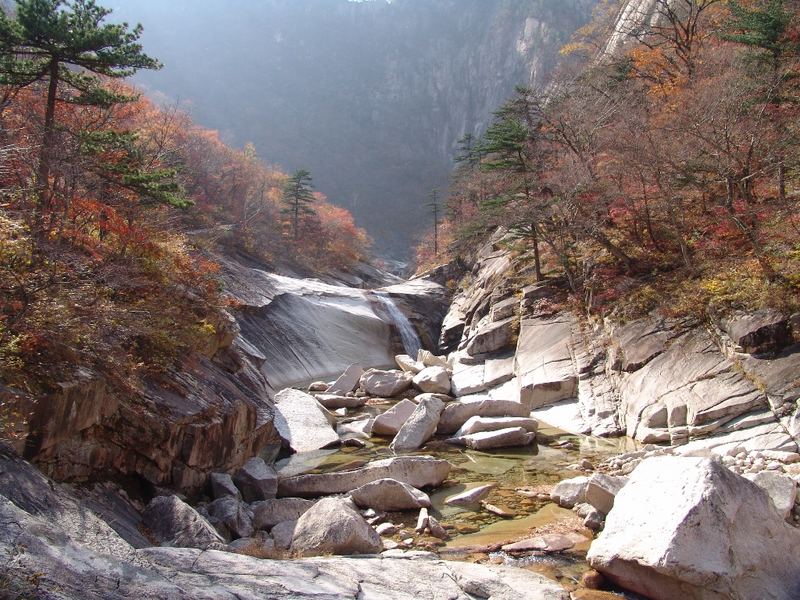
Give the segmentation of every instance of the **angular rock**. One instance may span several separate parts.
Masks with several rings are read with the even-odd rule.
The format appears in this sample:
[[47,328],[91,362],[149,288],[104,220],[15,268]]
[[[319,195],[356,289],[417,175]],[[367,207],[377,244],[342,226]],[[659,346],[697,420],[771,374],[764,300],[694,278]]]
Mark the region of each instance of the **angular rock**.
[[407,399],[403,399],[394,406],[376,417],[372,425],[372,434],[382,436],[395,436],[403,425],[416,409],[417,404]]
[[417,361],[408,355],[403,354],[395,356],[395,361],[402,371],[409,372],[415,375],[424,369],[425,365]]
[[424,507],[420,509],[415,529],[416,532],[421,533],[425,531],[428,526],[429,518],[429,514],[428,509]]
[[550,405],[577,396],[578,380],[570,348],[572,337],[572,320],[563,316],[550,319],[533,319],[523,321],[517,346],[516,361],[522,403],[532,409]]
[[254,530],[252,520],[252,513],[247,506],[234,497],[222,497],[210,503],[205,507],[207,511],[212,518],[220,522],[231,535],[233,539],[249,537],[253,534]]
[[419,448],[434,435],[438,424],[440,415],[445,405],[440,399],[429,397],[420,401],[413,413],[403,425],[390,445],[391,450],[395,452],[411,451]]
[[473,356],[498,351],[511,345],[513,340],[515,325],[515,319],[506,319],[506,320],[493,323],[480,329],[471,339],[466,348],[467,353]]
[[451,389],[450,377],[448,372],[444,367],[435,366],[433,367],[427,367],[414,376],[413,381],[413,385],[425,393],[449,394]]
[[142,525],[157,543],[165,546],[195,548],[205,548],[216,543],[224,543],[223,539],[208,522],[195,510],[176,496],[159,496],[150,501],[142,516]]
[[614,498],[627,482],[627,477],[622,477],[612,476],[601,473],[594,473],[590,478],[586,486],[585,494],[586,502],[604,514],[608,514],[614,506]]
[[371,508],[377,511],[396,511],[413,510],[431,506],[431,501],[427,494],[405,483],[389,478],[372,481],[352,491],[350,495],[354,503],[361,508]]
[[435,367],[435,366],[447,368],[448,366],[446,357],[435,355],[429,351],[423,349],[419,349],[417,357],[417,361],[427,367]]
[[511,357],[500,359],[490,359],[485,362],[484,377],[484,383],[487,388],[493,388],[509,381],[515,377],[515,357]]
[[721,326],[739,348],[744,352],[753,354],[780,350],[789,344],[791,339],[789,327],[789,321],[786,315],[773,309],[764,309],[749,313],[740,313],[722,320]]
[[252,526],[257,530],[266,530],[270,529],[279,523],[287,521],[297,521],[315,502],[306,499],[296,498],[279,498],[252,503],[251,508],[253,512]]
[[296,452],[305,452],[338,445],[340,440],[332,426],[335,419],[314,397],[298,390],[286,389],[275,395],[275,412],[274,423],[279,434],[289,447]]
[[482,400],[473,402],[455,402],[448,404],[442,412],[437,430],[438,434],[452,434],[460,428],[472,417],[478,416],[485,417],[530,417],[530,411],[526,406],[520,403],[504,400]]
[[379,479],[390,478],[406,483],[416,488],[437,487],[445,480],[451,468],[449,462],[429,456],[401,456],[371,462],[358,469],[317,474],[308,474],[279,479],[279,492],[280,496],[305,497],[312,497],[329,494],[347,493],[363,485]]
[[482,500],[496,487],[496,484],[487,484],[447,497],[444,501],[445,504],[455,506],[469,506],[478,504]]
[[496,448],[524,446],[531,444],[534,441],[536,434],[532,433],[521,427],[511,427],[498,430],[480,432],[456,437],[448,439],[448,442],[462,445],[475,450],[484,450]]
[[322,498],[299,518],[295,527],[291,545],[291,551],[299,556],[369,554],[376,554],[382,552],[382,545],[380,537],[377,533],[353,507],[352,503],[340,498]]
[[485,371],[485,364],[472,365],[474,366],[463,367],[455,371],[452,376],[451,381],[452,392],[455,396],[459,397],[483,391],[487,389],[484,379]]
[[239,498],[241,497],[241,493],[235,485],[230,475],[226,473],[213,473],[209,476],[209,480],[213,498],[217,499],[228,496]]
[[494,304],[491,309],[491,322],[497,322],[502,321],[513,317],[519,308],[520,304],[520,300],[517,298],[512,296]]
[[525,539],[511,544],[507,544],[502,547],[503,550],[509,552],[520,552],[541,551],[550,553],[559,552],[573,548],[576,544],[573,540],[566,536],[558,534],[543,534],[543,535]]
[[551,499],[564,508],[571,508],[578,504],[586,502],[586,489],[590,478],[583,476],[573,478],[564,480],[557,484],[551,492]]
[[[369,439],[372,433],[373,419],[368,417],[354,421],[340,422],[337,426],[337,433],[343,438],[348,436],[363,439]],[[343,439],[343,445],[350,440]]]
[[476,433],[499,430],[514,427],[520,427],[531,433],[536,433],[538,426],[537,420],[527,417],[471,417],[456,433],[457,437]]
[[358,408],[364,406],[368,398],[364,397],[345,396],[326,394],[315,394],[314,396],[319,403],[325,408],[329,410],[335,410],[343,408]]
[[592,544],[588,554],[589,563],[615,584],[655,600],[706,600],[728,598],[782,600],[797,598],[800,590],[800,555],[796,552],[800,539],[800,533],[786,522],[776,513],[768,496],[762,489],[717,463],[706,459],[664,456],[644,460],[633,472],[628,483],[617,495],[614,508],[606,519],[605,529]]
[[291,520],[278,523],[272,529],[270,533],[274,541],[276,548],[280,550],[289,550],[291,546],[297,524],[297,520]]
[[795,480],[785,475],[771,471],[763,471],[756,474],[746,474],[745,477],[752,481],[757,485],[767,492],[776,510],[784,519],[790,520],[797,496],[797,484]]
[[274,498],[276,494],[278,485],[278,478],[276,473],[273,468],[269,466],[259,457],[252,457],[234,474],[233,481],[241,492],[243,498],[247,503]]
[[413,376],[411,373],[400,371],[389,371],[374,369],[369,369],[360,377],[360,386],[367,394],[374,397],[391,398],[399,395],[405,392],[411,387]]
[[322,393],[326,392],[331,386],[327,383],[322,381],[318,381],[310,384],[306,390],[310,393]]
[[380,524],[375,527],[377,533],[382,536],[389,536],[393,535],[401,529],[396,525],[392,523],[386,522],[381,524]]
[[327,394],[338,395],[345,395],[357,389],[361,377],[364,373],[363,369],[360,365],[354,364],[349,366],[339,378],[329,387],[325,390]]
[[428,515],[427,526],[428,530],[433,537],[444,540],[448,537],[446,530],[444,528],[434,516]]

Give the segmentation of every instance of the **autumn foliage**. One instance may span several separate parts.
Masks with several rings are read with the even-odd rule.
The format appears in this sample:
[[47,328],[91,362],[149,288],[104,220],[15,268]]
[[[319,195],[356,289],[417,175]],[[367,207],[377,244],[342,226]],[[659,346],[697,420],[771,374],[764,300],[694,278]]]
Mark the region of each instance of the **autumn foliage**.
[[[636,314],[659,307],[672,314],[695,314],[772,306],[795,311],[800,303],[800,157],[797,126],[800,101],[800,9],[796,3],[781,0],[656,2],[656,17],[643,23],[619,23],[612,3],[601,3],[597,19],[570,44],[560,73],[547,92],[522,88],[495,114],[495,121],[479,139],[467,139],[448,199],[450,228],[455,232],[449,255],[468,254],[500,226],[516,235],[515,249],[532,263],[540,253],[545,277],[562,277],[583,309],[596,313]],[[619,41],[611,49],[608,39]]]

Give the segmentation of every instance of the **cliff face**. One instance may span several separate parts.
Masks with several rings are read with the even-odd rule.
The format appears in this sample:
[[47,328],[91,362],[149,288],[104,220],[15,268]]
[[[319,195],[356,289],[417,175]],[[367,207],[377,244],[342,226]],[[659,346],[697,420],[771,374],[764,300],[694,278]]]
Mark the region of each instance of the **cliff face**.
[[145,25],[144,46],[167,65],[162,72],[140,74],[139,82],[171,98],[189,103],[192,114],[203,124],[220,129],[226,137],[237,144],[253,141],[264,160],[280,162],[286,169],[309,168],[319,190],[354,213],[359,225],[366,226],[381,251],[405,254],[414,234],[428,225],[427,198],[433,187],[446,188],[457,141],[467,132],[480,132],[496,109],[519,84],[543,84],[556,61],[559,49],[588,18],[595,0],[410,0],[351,2],[345,0],[235,1],[217,5],[216,13],[189,0],[165,3],[154,0],[118,0],[115,16]]

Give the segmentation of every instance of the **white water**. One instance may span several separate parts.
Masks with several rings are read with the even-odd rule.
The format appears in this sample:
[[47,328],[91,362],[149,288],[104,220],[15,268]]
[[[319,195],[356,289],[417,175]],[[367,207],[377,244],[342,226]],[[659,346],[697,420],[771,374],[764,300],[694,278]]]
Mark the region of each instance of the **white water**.
[[374,291],[375,295],[386,309],[394,324],[397,328],[400,334],[405,353],[415,359],[419,350],[422,346],[421,342],[413,326],[405,315],[399,309],[389,295],[385,292],[379,291]]

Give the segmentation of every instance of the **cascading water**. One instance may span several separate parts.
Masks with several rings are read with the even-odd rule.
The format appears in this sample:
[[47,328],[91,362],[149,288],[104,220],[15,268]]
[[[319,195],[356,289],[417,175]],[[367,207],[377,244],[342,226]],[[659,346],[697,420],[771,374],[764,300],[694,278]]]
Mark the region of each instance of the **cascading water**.
[[418,352],[422,347],[422,343],[409,319],[399,309],[387,292],[375,291],[375,295],[381,303],[386,309],[393,323],[399,331],[405,352],[414,359],[416,359]]

